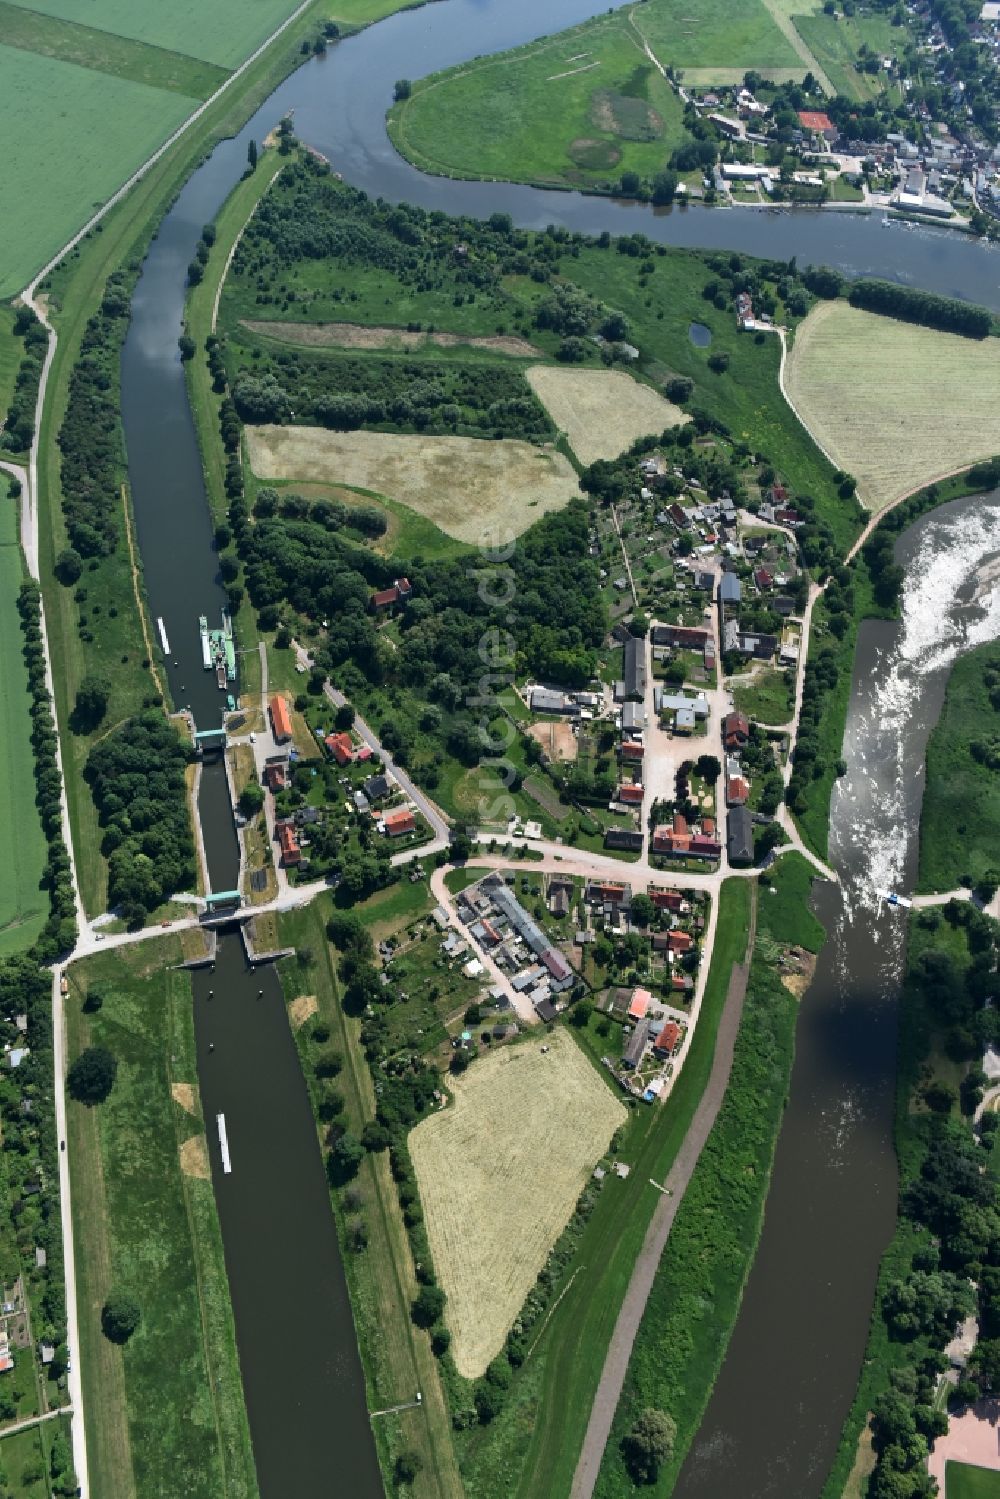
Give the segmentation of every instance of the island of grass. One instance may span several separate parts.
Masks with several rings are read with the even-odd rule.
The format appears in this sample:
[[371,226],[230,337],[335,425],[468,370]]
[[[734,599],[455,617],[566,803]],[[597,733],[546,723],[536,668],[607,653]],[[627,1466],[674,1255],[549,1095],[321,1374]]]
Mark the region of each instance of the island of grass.
[[948,1460],[945,1471],[945,1499],[1000,1499],[1000,1471],[953,1460]]
[[952,666],[941,714],[928,742],[924,796],[921,812],[918,888],[923,891],[949,891],[961,885],[1000,882],[1000,647],[992,641],[960,656]]
[[668,67],[683,69],[685,80],[698,85],[740,81],[749,68],[777,81],[801,77],[811,66],[821,71],[781,10],[758,0],[741,6],[737,15],[718,0],[649,0],[643,7],[625,8],[516,50],[468,63],[417,82],[389,113],[389,134],[399,151],[422,170],[439,175],[506,180],[606,190],[630,174],[648,181],[662,171],[675,149],[687,139],[680,96],[662,71]]

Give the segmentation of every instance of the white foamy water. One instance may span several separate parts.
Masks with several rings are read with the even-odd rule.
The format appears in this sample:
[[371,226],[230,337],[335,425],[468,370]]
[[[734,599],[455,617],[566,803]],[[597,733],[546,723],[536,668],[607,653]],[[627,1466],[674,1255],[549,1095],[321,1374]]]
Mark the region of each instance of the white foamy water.
[[891,649],[876,652],[872,669],[873,685],[860,710],[851,714],[844,751],[849,773],[836,784],[832,806],[833,844],[840,863],[854,866],[842,870],[848,919],[857,905],[870,915],[879,907],[878,890],[902,888],[910,837],[916,837],[923,764],[914,765],[909,737],[921,722],[921,708],[928,677],[948,669],[960,653],[1000,636],[1000,585],[993,563],[1000,551],[1000,510],[993,503],[957,516],[933,516],[924,528],[917,551],[907,567],[898,637]]

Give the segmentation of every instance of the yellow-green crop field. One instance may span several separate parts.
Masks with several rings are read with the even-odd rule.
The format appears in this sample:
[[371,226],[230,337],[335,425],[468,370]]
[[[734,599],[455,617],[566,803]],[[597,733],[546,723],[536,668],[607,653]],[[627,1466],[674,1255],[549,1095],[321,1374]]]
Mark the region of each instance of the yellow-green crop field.
[[25,950],[34,942],[44,923],[48,906],[46,894],[39,886],[46,859],[46,847],[36,806],[27,673],[22,654],[22,638],[16,600],[23,573],[17,537],[17,506],[8,496],[6,477],[0,473],[0,804],[5,812],[0,827],[0,955]]
[[784,373],[787,393],[801,419],[835,465],[856,476],[861,501],[876,510],[935,479],[990,456],[996,451],[996,413],[1000,397],[1000,341],[990,338],[981,341],[925,328],[854,308],[844,301],[822,302],[797,330]]

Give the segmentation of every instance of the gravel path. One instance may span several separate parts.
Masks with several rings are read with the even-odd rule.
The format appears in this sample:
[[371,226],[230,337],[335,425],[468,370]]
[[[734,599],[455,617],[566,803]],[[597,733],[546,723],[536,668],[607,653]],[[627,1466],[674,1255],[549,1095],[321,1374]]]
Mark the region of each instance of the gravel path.
[[710,1078],[673,1165],[663,1184],[670,1195],[662,1195],[655,1209],[618,1316],[595,1397],[571,1491],[571,1499],[591,1499],[621,1394],[635,1338],[676,1213],[716,1118],[728,1084],[750,968],[756,921],[756,893],[754,889],[745,962],[733,967],[718,1032]]

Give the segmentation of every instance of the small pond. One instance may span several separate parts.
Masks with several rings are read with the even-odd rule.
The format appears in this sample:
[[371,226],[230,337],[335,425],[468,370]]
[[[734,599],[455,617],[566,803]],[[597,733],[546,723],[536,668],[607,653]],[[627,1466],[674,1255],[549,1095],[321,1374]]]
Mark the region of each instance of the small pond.
[[688,334],[691,342],[698,347],[704,348],[710,346],[712,339],[712,334],[709,327],[699,322],[693,322],[689,324]]

